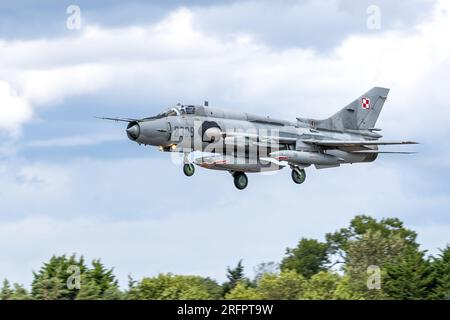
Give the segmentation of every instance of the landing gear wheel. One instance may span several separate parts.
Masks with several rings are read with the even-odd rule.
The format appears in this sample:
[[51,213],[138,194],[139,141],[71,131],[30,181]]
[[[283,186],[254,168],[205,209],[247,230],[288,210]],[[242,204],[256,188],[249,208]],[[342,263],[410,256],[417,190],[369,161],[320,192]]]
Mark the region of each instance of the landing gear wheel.
[[186,163],[185,165],[184,163],[183,170],[184,174],[189,177],[193,175],[195,171],[195,169],[194,165],[190,163]]
[[294,168],[293,168],[291,176],[292,176],[292,180],[297,184],[301,184],[305,181],[306,177],[306,173],[304,169]]
[[236,172],[233,174],[235,187],[240,190],[242,190],[246,188],[248,184],[248,179],[245,173],[243,172]]

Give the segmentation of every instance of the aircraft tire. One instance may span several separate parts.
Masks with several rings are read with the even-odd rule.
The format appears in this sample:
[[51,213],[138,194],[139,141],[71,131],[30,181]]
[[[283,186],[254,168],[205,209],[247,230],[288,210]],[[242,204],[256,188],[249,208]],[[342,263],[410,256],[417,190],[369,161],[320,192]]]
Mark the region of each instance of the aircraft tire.
[[243,172],[237,172],[233,174],[234,180],[234,184],[237,189],[242,190],[246,188],[248,184],[248,180],[247,175]]
[[192,176],[195,172],[195,168],[193,164],[191,163],[186,163],[188,164],[184,164],[183,169],[184,174],[189,177]]
[[301,184],[305,181],[306,177],[306,173],[304,169],[293,168],[292,173],[291,172],[292,180],[297,184]]

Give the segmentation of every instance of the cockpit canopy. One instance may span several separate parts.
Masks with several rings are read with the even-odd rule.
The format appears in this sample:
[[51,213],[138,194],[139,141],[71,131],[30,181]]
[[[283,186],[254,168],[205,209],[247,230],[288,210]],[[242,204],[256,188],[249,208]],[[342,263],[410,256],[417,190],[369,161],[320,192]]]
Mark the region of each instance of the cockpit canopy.
[[174,107],[175,108],[170,108],[170,109],[157,115],[159,117],[165,117],[176,116],[180,115],[180,111],[179,109]]
[[176,106],[171,108],[166,111],[162,112],[155,116],[145,118],[144,120],[156,119],[174,116],[176,116],[188,114],[195,114],[196,108],[196,106],[192,105],[183,105],[179,104]]

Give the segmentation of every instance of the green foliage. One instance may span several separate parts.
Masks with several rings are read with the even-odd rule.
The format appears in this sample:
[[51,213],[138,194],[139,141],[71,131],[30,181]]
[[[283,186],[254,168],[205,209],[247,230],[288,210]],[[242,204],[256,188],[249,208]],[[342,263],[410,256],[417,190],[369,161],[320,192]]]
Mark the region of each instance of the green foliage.
[[95,299],[114,300],[120,299],[122,294],[119,289],[117,281],[113,273],[113,269],[108,269],[101,263],[100,259],[92,261],[92,268],[87,270],[82,276],[81,287],[76,299],[94,299],[93,297],[97,297]]
[[[416,233],[408,229],[404,228],[403,224],[400,220],[391,218],[378,221],[376,219],[366,216],[357,216],[350,222],[350,226],[332,234],[326,235],[330,250],[330,254],[338,257],[339,262],[343,264],[343,269],[347,277],[346,290],[356,293],[365,299],[385,299],[390,298],[389,294],[384,290],[390,288],[387,282],[395,279],[386,275],[386,268],[389,264],[392,272],[395,265],[402,262],[412,253],[419,253],[416,241]],[[381,285],[380,289],[369,289],[367,283],[369,277],[368,272],[369,266],[376,266],[380,269]]]
[[80,289],[76,297],[77,300],[98,300],[102,297],[101,292],[100,285],[97,284],[94,280],[90,279],[85,276],[82,276],[81,284]]
[[335,293],[339,283],[340,279],[339,275],[331,272],[322,271],[312,276],[306,283],[304,293],[298,298],[302,299],[313,300],[331,300],[335,298]]
[[[40,275],[38,279],[33,282],[32,289],[32,298],[39,300],[64,300],[73,297],[71,293],[67,288],[62,280],[58,277],[50,277],[49,274],[44,272]],[[74,298],[77,292],[73,296]]]
[[10,300],[30,300],[31,298],[27,290],[21,285],[16,283],[15,282],[13,286],[14,288],[13,292],[10,298]]
[[242,260],[240,260],[235,268],[232,268],[228,267],[227,270],[227,279],[229,280],[222,285],[224,295],[225,295],[235,288],[237,284],[241,282],[246,284],[250,283],[249,279],[245,277],[244,268],[243,263],[242,265]]
[[429,261],[424,259],[424,253],[416,250],[410,250],[410,252],[404,253],[402,259],[394,263],[389,263],[385,265],[386,273],[386,279],[383,283],[383,289],[386,293],[388,297],[395,299],[412,300],[427,299],[430,293],[430,289],[433,280],[431,267]]
[[351,284],[351,280],[349,276],[343,276],[339,281],[333,294],[333,299],[338,300],[362,300],[364,299],[363,294],[359,292],[354,290],[352,285]]
[[450,300],[450,245],[447,245],[445,249],[441,250],[441,252],[438,257],[432,259],[431,263],[432,277],[433,282],[432,287],[432,291],[430,294],[430,298],[435,299]]
[[199,300],[218,299],[220,296],[220,286],[215,282],[210,279],[197,276],[190,276],[166,274],[160,274],[156,277],[150,278],[145,278],[133,288],[133,290],[129,297],[133,299],[164,300]]
[[128,275],[128,289],[125,293],[124,295],[124,299],[129,300],[134,300],[139,298],[139,292],[138,283],[137,281],[133,279],[131,275]]
[[345,253],[348,252],[350,246],[356,241],[361,240],[364,235],[368,232],[375,233],[379,232],[382,238],[395,238],[404,240],[405,245],[409,245],[417,248],[418,246],[416,239],[417,235],[414,231],[404,228],[403,224],[398,218],[389,218],[383,219],[379,222],[375,219],[371,217],[363,215],[359,215],[352,219],[348,228],[343,228],[334,233],[330,233],[326,235],[327,242],[329,246],[329,252],[333,254],[338,254],[343,261],[340,262],[345,262]]
[[11,288],[9,281],[6,279],[5,278],[2,284],[2,287],[0,291],[0,300],[10,300],[13,294],[13,290]]
[[[349,242],[347,246],[346,263],[344,267],[345,273],[349,278],[348,284],[353,291],[358,292],[366,299],[385,299],[387,297],[383,290],[384,286],[380,289],[369,289],[367,285],[367,281],[369,277],[368,270],[369,266],[378,266],[382,272],[384,266],[388,263],[394,263],[402,258],[400,255],[404,247],[404,242],[397,237],[390,238],[386,238],[382,236],[381,232],[377,231],[368,230],[360,239]],[[385,279],[384,272],[380,276],[382,280]]]
[[291,270],[281,271],[280,275],[268,274],[264,275],[259,282],[257,287],[256,292],[260,295],[261,299],[272,300],[290,300],[297,299],[303,294],[306,289],[306,281],[304,277],[294,271]]
[[240,282],[230,292],[225,295],[225,299],[228,300],[259,300],[263,298],[261,296],[255,288],[251,287],[248,284]]
[[[49,262],[43,264],[38,273],[34,272],[34,279],[32,285],[32,297],[35,299],[50,300],[99,299],[109,300],[120,299],[122,295],[112,269],[108,269],[98,260],[92,261],[92,267],[88,268],[85,264],[83,257],[77,259],[75,255],[69,257],[64,255],[60,256],[52,256]],[[80,277],[79,288],[73,280],[78,276]]]
[[286,252],[286,256],[282,261],[281,266],[281,270],[293,270],[307,278],[309,278],[313,275],[321,271],[326,271],[326,266],[329,262],[328,255],[328,243],[322,243],[314,239],[310,239],[302,238],[299,242],[296,248],[290,249],[289,247]]
[[81,275],[87,270],[82,256],[78,260],[74,254],[68,258],[64,255],[60,256],[52,256],[49,262],[45,263],[37,273],[33,271],[34,278],[32,284],[31,294],[34,299],[55,300],[75,300],[79,290],[77,288],[69,289],[67,285],[67,281],[71,273],[68,271],[70,266],[75,266],[79,268]]
[[0,300],[30,300],[31,298],[28,293],[26,289],[21,285],[16,283],[13,284],[13,288],[11,288],[11,286],[8,280],[4,279],[1,290],[0,291]]

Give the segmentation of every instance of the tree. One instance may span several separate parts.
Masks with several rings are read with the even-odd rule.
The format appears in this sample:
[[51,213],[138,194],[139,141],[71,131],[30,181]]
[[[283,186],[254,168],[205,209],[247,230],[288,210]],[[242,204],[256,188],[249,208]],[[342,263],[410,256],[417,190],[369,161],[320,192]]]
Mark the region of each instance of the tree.
[[92,268],[86,270],[81,279],[81,287],[76,299],[95,299],[116,300],[121,298],[121,293],[115,276],[113,273],[113,269],[108,269],[101,263],[100,259],[92,260]]
[[31,298],[26,289],[21,285],[17,283],[14,283],[14,288],[12,296],[9,298],[12,300],[30,300]]
[[285,270],[287,271],[282,271],[279,275],[269,274],[264,275],[259,282],[257,287],[256,292],[260,295],[261,299],[272,300],[291,300],[298,299],[302,295],[305,290],[306,286],[306,281],[304,277],[294,271],[290,270]]
[[225,299],[228,300],[260,300],[261,296],[255,288],[251,287],[244,283],[240,282],[231,291],[225,295]]
[[[122,295],[112,269],[108,269],[102,264],[100,260],[93,260],[91,269],[86,266],[83,257],[78,258],[74,255],[69,257],[63,255],[61,256],[52,256],[48,262],[44,264],[38,272],[33,272],[34,276],[32,287],[32,297],[36,299],[55,300],[94,299],[103,299],[107,300],[120,299]],[[79,282],[80,286],[75,285]]]
[[326,264],[329,263],[328,254],[328,243],[322,243],[314,239],[310,239],[302,238],[299,242],[296,248],[291,249],[287,247],[286,254],[287,255],[282,261],[281,266],[281,270],[293,270],[307,278],[309,278],[313,275],[321,271],[326,271]]
[[133,279],[131,275],[128,275],[128,289],[125,293],[124,298],[127,300],[136,300],[139,298],[140,294],[139,290],[138,283],[135,279]]
[[306,283],[305,290],[299,298],[301,299],[314,300],[330,300],[334,299],[337,287],[340,280],[340,276],[334,273],[330,272],[321,271],[310,278]]
[[11,288],[9,281],[6,279],[4,279],[1,290],[0,291],[0,300],[10,300],[13,293],[13,291]]
[[[383,237],[380,231],[376,231],[368,230],[359,240],[355,240],[348,244],[346,256],[346,262],[344,266],[345,274],[349,276],[349,285],[353,291],[361,293],[367,299],[385,299],[387,297],[383,289],[386,278],[384,267],[389,263],[394,264],[401,260],[401,255],[405,245],[403,240],[397,237],[387,238]],[[368,281],[370,276],[377,276],[380,280],[380,287],[368,288]],[[370,274],[369,269],[372,266],[378,269],[377,274]]]
[[75,287],[71,289],[68,288],[67,281],[72,274],[69,267],[73,266],[77,267],[81,276],[86,270],[83,256],[77,259],[75,254],[74,254],[68,258],[64,255],[60,256],[52,256],[49,262],[45,263],[38,272],[33,272],[34,278],[32,284],[32,288],[31,293],[33,298],[38,299],[50,299],[73,300],[75,299],[78,293],[79,289]]
[[414,250],[410,250],[410,252],[403,254],[403,258],[401,260],[394,263],[387,263],[385,267],[386,271],[386,278],[383,282],[383,289],[390,298],[402,300],[411,300],[428,299],[430,292],[430,287],[432,283],[432,273],[429,261],[424,259],[424,252]]
[[[384,285],[387,280],[385,266],[399,263],[412,252],[418,252],[418,245],[416,242],[416,233],[403,227],[403,223],[397,219],[383,219],[379,222],[373,218],[365,216],[357,216],[351,221],[350,226],[332,234],[327,234],[327,241],[329,245],[329,254],[337,256],[337,262],[343,264],[343,269],[347,277],[347,285],[349,290],[360,294],[366,299],[385,299],[389,297],[384,290]],[[368,285],[369,276],[368,271],[371,266],[378,268],[377,276],[382,280],[380,288],[370,288]]]
[[372,233],[379,232],[382,238],[394,238],[401,239],[404,243],[404,245],[418,248],[418,244],[416,242],[417,235],[414,231],[404,228],[403,224],[398,218],[391,218],[383,219],[379,222],[375,219],[371,217],[363,215],[359,215],[352,219],[348,228],[343,228],[334,233],[328,233],[326,236],[330,254],[337,255],[338,263],[345,263],[347,258],[346,254],[352,244],[362,239],[362,238],[370,230]]
[[50,277],[47,272],[39,275],[39,280],[33,282],[32,293],[33,298],[39,300],[59,300],[63,299],[68,296],[67,292],[65,288],[65,285],[60,278],[56,277]]
[[22,285],[15,283],[13,284],[13,288],[11,288],[11,286],[8,280],[4,279],[2,287],[0,291],[0,300],[27,300],[31,299],[27,291]]
[[235,268],[232,268],[228,267],[227,270],[227,275],[228,281],[223,284],[222,286],[224,295],[225,295],[229,292],[236,287],[237,284],[241,282],[247,284],[249,284],[249,279],[245,277],[244,268],[243,263],[242,265],[242,260],[240,260]]
[[434,283],[430,297],[434,299],[443,299],[450,300],[450,245],[447,245],[445,249],[441,250],[439,256],[431,260],[432,275]]
[[141,282],[136,285],[132,298],[137,299],[160,300],[200,300],[217,299],[219,298],[220,286],[215,282],[208,278],[204,278],[197,276],[190,276],[166,274],[160,274],[156,277],[150,278],[144,278]]
[[76,297],[77,300],[99,300],[101,297],[101,290],[100,285],[98,285],[95,281],[95,280],[87,278],[83,275],[81,282],[80,290],[79,291]]

